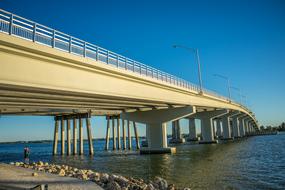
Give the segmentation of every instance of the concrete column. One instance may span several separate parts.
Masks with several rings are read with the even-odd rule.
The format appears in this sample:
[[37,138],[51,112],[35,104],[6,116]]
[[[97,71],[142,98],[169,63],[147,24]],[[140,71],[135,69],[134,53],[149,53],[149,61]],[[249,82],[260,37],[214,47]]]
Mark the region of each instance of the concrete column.
[[243,137],[245,136],[244,122],[244,119],[243,118],[239,118],[239,126],[240,136]]
[[248,119],[244,120],[244,124],[245,134],[247,137],[249,135],[248,126],[248,120],[246,120]]
[[221,138],[222,136],[222,132],[221,123],[221,119],[217,118],[219,119],[216,119],[216,123],[217,133],[218,138]]
[[217,142],[214,138],[213,125],[212,127],[213,121],[212,123],[212,118],[206,117],[202,117],[201,120],[201,129],[202,137],[202,141],[201,141],[198,143],[204,144],[217,143]]
[[93,141],[92,137],[91,124],[90,118],[86,118],[87,135],[88,137],[89,151],[89,155],[93,155],[94,153]]
[[56,155],[57,154],[58,140],[58,135],[59,121],[57,120],[55,120],[54,136],[53,149],[53,155]]
[[177,135],[176,130],[176,121],[172,121],[172,139],[176,139]]
[[115,126],[115,120],[112,116],[112,127],[113,141],[113,150],[116,150],[116,139]]
[[237,116],[233,116],[232,118],[233,130],[233,137],[236,138],[240,138],[239,124],[238,115]]
[[67,126],[67,155],[71,155],[71,135],[70,124],[70,120],[68,119],[66,120]]
[[120,126],[120,120],[118,116],[117,119],[117,143],[119,151],[121,148],[121,141]]
[[83,143],[83,125],[82,118],[79,118],[79,154],[82,155],[84,154],[83,145],[84,141]]
[[65,129],[63,117],[62,116],[61,123],[61,155],[64,155],[65,153]]
[[107,123],[106,134],[105,149],[106,150],[110,149],[109,148],[109,143],[110,129],[110,118],[111,117],[107,116]]
[[122,123],[123,137],[123,149],[125,150],[127,148],[126,141],[126,137],[125,124],[125,120],[122,119]]
[[127,123],[128,133],[128,149],[131,150],[132,149],[132,145],[131,132],[130,126],[130,122],[128,119]]
[[222,118],[223,134],[223,138],[221,139],[225,140],[229,140],[233,138],[231,136],[230,123],[230,118],[229,116],[226,116],[222,117]]
[[189,118],[189,139],[188,137],[187,141],[197,141],[198,139],[196,130],[195,119],[193,118]]
[[138,151],[140,148],[139,138],[136,124],[137,123],[133,122],[133,126],[135,134],[136,142],[136,147]]
[[151,124],[146,124],[147,129],[148,127],[147,139],[148,143],[148,147],[141,149],[141,153],[143,154],[158,153],[173,153],[177,150],[175,148],[171,148],[167,146],[167,138],[166,123],[155,123]]
[[74,118],[73,121],[73,154],[76,155],[77,153],[77,127],[76,118]]
[[185,140],[183,137],[182,139],[180,124],[179,120],[176,120],[172,122],[172,140],[171,138],[170,143],[184,143],[185,141]]

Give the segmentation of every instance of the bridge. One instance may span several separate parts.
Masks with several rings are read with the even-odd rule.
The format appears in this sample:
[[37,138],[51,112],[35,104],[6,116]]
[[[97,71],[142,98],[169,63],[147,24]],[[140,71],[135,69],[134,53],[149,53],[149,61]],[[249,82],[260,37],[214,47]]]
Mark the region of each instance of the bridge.
[[[172,142],[183,141],[180,130],[179,119],[189,119],[189,140],[198,140],[195,124],[195,119],[199,119],[201,123],[201,136],[200,143],[217,143],[216,136],[226,139],[240,138],[259,130],[258,123],[253,112],[243,105],[207,89],[201,89],[196,85],[177,77],[116,53],[16,15],[0,9],[0,55],[1,59],[0,80],[0,115],[27,115],[54,116],[55,120],[54,143],[54,154],[57,154],[58,132],[61,125],[61,154],[65,154],[65,134],[67,130],[67,154],[71,154],[71,120],[73,128],[73,153],[77,154],[77,132],[79,132],[79,153],[83,153],[83,120],[85,118],[89,144],[89,153],[93,155],[93,149],[90,116],[107,116],[108,124],[106,135],[106,149],[108,149],[111,122],[113,129],[113,147],[121,148],[120,123],[118,119],[122,119],[123,135],[123,145],[126,149],[126,141],[125,126],[129,127],[133,123],[137,135],[135,123],[141,123],[146,124],[147,147],[140,148],[141,153],[175,152],[175,148],[170,148],[167,141],[166,122],[172,122],[173,126]],[[117,138],[115,132],[115,123],[117,119]],[[79,122],[79,130],[76,129]]]

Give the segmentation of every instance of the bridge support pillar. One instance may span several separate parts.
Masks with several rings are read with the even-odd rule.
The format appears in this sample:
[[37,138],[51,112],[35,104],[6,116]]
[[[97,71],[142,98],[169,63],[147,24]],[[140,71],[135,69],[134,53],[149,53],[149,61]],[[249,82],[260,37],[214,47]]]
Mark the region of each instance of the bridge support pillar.
[[139,138],[136,124],[137,123],[133,122],[133,126],[136,140],[136,147],[138,151],[140,148]]
[[222,131],[221,124],[221,120],[222,119],[218,118],[214,120],[216,120],[216,127],[217,133],[217,137],[220,138],[222,137]]
[[167,136],[166,123],[180,119],[191,115],[196,111],[195,107],[189,106],[184,107],[175,108],[161,109],[155,109],[147,111],[126,112],[121,114],[121,117],[125,119],[146,124],[147,130],[147,147],[142,147],[139,152],[143,154],[162,153],[173,153],[177,150],[173,147],[171,148],[167,146]]
[[222,118],[223,134],[223,138],[221,139],[226,140],[232,140],[233,138],[231,137],[230,124],[230,117],[228,116],[226,116]]
[[90,118],[86,118],[86,123],[87,133],[88,139],[89,151],[89,155],[93,155],[94,153],[93,141],[92,137],[91,124]]
[[65,131],[64,120],[62,117],[61,122],[61,155],[64,155],[65,153]]
[[116,138],[115,125],[115,120],[112,116],[112,128],[113,142],[113,150],[116,150]]
[[174,153],[176,152],[176,148],[172,148],[167,146],[167,138],[166,123],[154,123],[152,124],[146,124],[147,129],[148,128],[147,132],[148,148],[142,148],[141,151],[142,154],[164,153]]
[[71,137],[70,124],[70,120],[68,119],[66,120],[67,128],[67,155],[71,155]]
[[232,117],[233,131],[233,137],[236,138],[240,138],[239,122],[238,117],[240,116],[237,115]]
[[199,140],[197,134],[196,130],[195,119],[193,118],[189,118],[189,136],[187,140],[188,141],[197,141]]
[[77,127],[76,118],[74,118],[73,121],[73,155],[76,155],[77,153]]
[[132,148],[132,140],[131,133],[130,122],[128,119],[127,123],[128,135],[128,149],[131,150]]
[[83,124],[82,119],[83,118],[79,117],[79,154],[82,155],[84,154],[83,145]]
[[172,140],[171,138],[170,143],[183,143],[186,141],[184,140],[186,139],[182,138],[181,133],[180,123],[179,120],[174,120],[176,121],[172,121]]
[[127,146],[126,141],[126,135],[125,124],[125,120],[122,119],[122,123],[123,137],[123,150],[126,150]]
[[244,119],[242,118],[237,119],[239,120],[239,125],[240,137],[244,137],[245,135],[244,123]]
[[59,124],[58,120],[55,120],[54,136],[53,149],[53,155],[56,155],[57,154],[58,140],[58,132]]
[[119,151],[121,148],[121,141],[120,126],[120,121],[119,117],[116,118],[117,122],[117,147]]
[[105,145],[105,150],[108,150],[109,148],[109,143],[110,129],[110,117],[108,116],[106,116],[107,122],[106,132]]

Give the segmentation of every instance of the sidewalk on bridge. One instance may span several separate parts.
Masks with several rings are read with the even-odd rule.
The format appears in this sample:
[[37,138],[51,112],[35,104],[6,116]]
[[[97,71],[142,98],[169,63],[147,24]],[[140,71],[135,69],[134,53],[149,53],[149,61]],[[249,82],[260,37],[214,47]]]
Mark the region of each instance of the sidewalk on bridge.
[[[96,184],[90,181],[86,181],[80,180],[76,178],[66,177],[62,177],[57,175],[46,173],[25,168],[18,167],[11,165],[0,163],[0,190],[19,190],[28,189],[40,184],[48,184],[48,190],[72,190],[70,189],[79,190],[102,190],[102,188]],[[32,176],[33,172],[37,172],[39,176]]]

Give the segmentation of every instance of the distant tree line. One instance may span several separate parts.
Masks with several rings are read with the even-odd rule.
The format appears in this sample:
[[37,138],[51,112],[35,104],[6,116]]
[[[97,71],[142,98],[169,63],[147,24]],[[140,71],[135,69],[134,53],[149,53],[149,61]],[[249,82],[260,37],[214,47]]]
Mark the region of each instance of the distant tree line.
[[263,131],[285,131],[285,122],[282,122],[279,126],[275,126],[273,127],[269,125],[270,126],[263,127],[265,126],[260,126],[260,129]]

